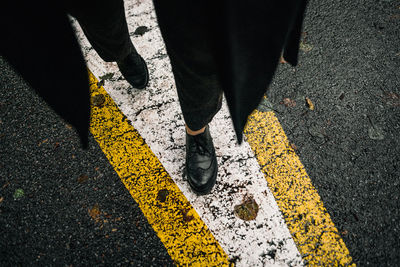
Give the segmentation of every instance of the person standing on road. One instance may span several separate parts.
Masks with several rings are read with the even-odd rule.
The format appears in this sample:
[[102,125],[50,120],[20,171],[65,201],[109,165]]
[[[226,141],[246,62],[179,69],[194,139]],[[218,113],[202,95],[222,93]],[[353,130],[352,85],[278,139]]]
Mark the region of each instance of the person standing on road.
[[307,0],[231,1],[232,0],[208,1],[153,0],[158,20],[172,66],[180,103],[186,125],[186,174],[190,186],[197,194],[208,194],[216,183],[217,171],[217,160],[208,124],[221,107],[223,93],[225,94],[239,143],[242,139],[242,133],[248,116],[257,107],[270,83],[282,52],[285,60],[291,64],[296,65],[303,18]]
[[[258,105],[271,81],[281,55],[292,65],[296,65],[303,17],[307,0],[231,1],[206,1],[154,0],[155,7],[159,24],[171,62],[181,107],[186,125],[186,168],[189,185],[197,194],[206,194],[211,191],[216,181],[218,167],[214,148],[208,124],[221,107],[223,93],[225,94],[239,143],[242,139],[242,133],[248,116]],[[69,13],[76,17],[93,47],[105,61],[116,61],[124,77],[136,88],[144,88],[148,81],[148,72],[145,62],[137,52],[130,40],[124,12],[123,0],[103,0],[65,1],[63,6],[52,1],[27,2],[23,5],[11,0],[6,0],[0,17],[4,30],[5,41],[0,42],[1,52],[9,62],[48,103],[55,111],[76,128],[85,147],[88,141],[89,113],[89,93],[87,73],[81,52],[66,14]],[[68,79],[60,81],[59,73],[67,75]]]

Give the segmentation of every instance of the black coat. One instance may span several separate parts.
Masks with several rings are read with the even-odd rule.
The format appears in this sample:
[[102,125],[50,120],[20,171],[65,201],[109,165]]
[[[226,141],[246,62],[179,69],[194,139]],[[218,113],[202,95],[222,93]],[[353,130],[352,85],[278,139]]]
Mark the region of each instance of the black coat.
[[[258,106],[272,79],[282,52],[286,61],[296,66],[303,19],[307,0],[248,0],[244,1],[232,0],[204,1],[160,0],[154,0],[160,26],[176,77],[183,81],[187,69],[198,70],[208,76],[216,74],[218,82],[224,91],[239,142],[242,140],[242,133],[250,113]],[[196,55],[195,51],[201,51],[200,58],[196,59]],[[204,64],[203,58],[207,58],[206,62],[213,62]],[[215,67],[216,71],[210,70]]]
[[[238,139],[242,140],[242,132],[248,116],[258,105],[272,79],[282,51],[286,60],[293,65],[297,65],[297,56],[304,11],[306,6],[306,0],[293,0],[203,1],[199,2],[171,0],[155,0],[156,8],[165,14],[170,12],[172,24],[177,17],[172,14],[181,14],[180,19],[192,19],[184,16],[187,5],[207,5],[210,13],[210,17],[204,16],[204,20],[211,19],[210,37],[215,44],[215,51],[220,79],[226,96]],[[81,138],[83,145],[87,145],[89,121],[89,93],[88,78],[85,63],[65,10],[51,1],[26,1],[22,4],[12,0],[6,0],[1,9],[2,40],[0,44],[0,51],[7,60],[38,93],[59,115],[76,128]],[[166,34],[173,36],[173,32],[168,32],[168,25],[160,25]],[[187,28],[187,34],[196,34],[193,29]]]
[[0,9],[1,34],[0,49],[1,54],[39,95],[67,122],[76,128],[81,139],[83,147],[87,147],[90,110],[88,73],[84,59],[65,10],[57,1],[23,1],[5,0]]

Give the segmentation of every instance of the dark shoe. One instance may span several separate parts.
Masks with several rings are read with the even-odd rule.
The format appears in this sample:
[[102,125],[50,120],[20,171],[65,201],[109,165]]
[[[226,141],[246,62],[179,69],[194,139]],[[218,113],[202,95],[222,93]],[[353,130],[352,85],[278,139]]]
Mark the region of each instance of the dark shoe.
[[120,71],[125,78],[134,88],[141,89],[145,88],[147,85],[149,80],[149,76],[147,66],[143,58],[136,52],[132,52],[126,57],[122,60],[117,62]]
[[196,193],[201,195],[209,193],[215,184],[216,180],[218,167],[217,162],[214,146],[212,140],[209,130],[209,126],[207,126],[204,132],[196,136],[192,136],[186,133],[186,171],[188,182],[191,187]]

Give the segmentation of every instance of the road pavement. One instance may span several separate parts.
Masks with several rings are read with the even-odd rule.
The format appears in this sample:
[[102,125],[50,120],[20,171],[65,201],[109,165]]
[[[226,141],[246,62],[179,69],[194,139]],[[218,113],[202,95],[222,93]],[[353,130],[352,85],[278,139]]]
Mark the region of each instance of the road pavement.
[[[361,266],[395,266],[400,260],[400,200],[400,2],[388,0],[325,1],[310,1],[305,22],[299,64],[295,69],[282,63],[267,94],[286,133],[294,147],[341,235],[355,263]],[[83,151],[73,130],[47,107],[10,68],[4,60],[0,58],[0,265],[17,265],[146,265],[161,266],[174,264],[164,247],[91,135],[89,151]],[[306,97],[312,102],[314,109],[310,110]]]

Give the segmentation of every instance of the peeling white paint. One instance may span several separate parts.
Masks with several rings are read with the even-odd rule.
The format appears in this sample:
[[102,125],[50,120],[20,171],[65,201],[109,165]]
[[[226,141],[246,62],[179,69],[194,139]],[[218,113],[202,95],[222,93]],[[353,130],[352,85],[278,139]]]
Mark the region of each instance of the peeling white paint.
[[[271,192],[249,145],[245,141],[241,147],[237,145],[230,117],[225,102],[222,109],[216,116],[210,126],[211,133],[213,137],[219,165],[219,172],[216,185],[211,194],[204,196],[197,196],[190,189],[183,176],[185,152],[185,136],[184,123],[179,104],[170,65],[158,26],[151,1],[127,0],[125,4],[129,29],[132,34],[138,26],[146,26],[151,30],[142,36],[131,36],[133,42],[138,51],[147,62],[150,74],[150,85],[144,90],[133,89],[122,78],[115,63],[107,63],[101,60],[90,46],[79,27],[76,23],[77,35],[91,71],[98,77],[111,72],[115,76],[109,81],[105,81],[104,87],[141,135],[207,225],[230,258],[237,258],[236,266],[302,266],[303,262]],[[248,222],[243,221],[234,215],[233,208],[247,195],[252,195],[261,208],[256,219]]]

